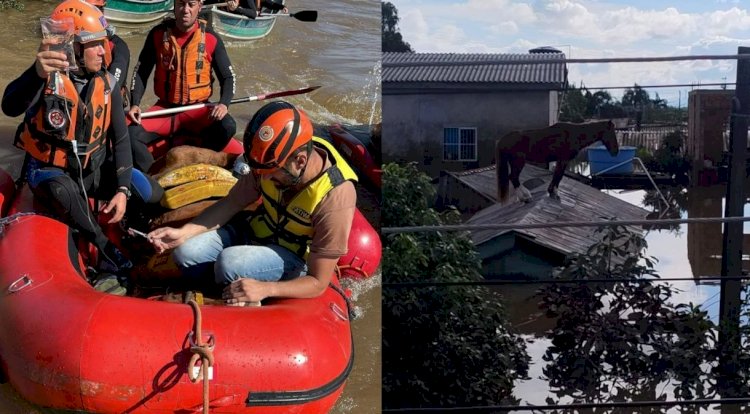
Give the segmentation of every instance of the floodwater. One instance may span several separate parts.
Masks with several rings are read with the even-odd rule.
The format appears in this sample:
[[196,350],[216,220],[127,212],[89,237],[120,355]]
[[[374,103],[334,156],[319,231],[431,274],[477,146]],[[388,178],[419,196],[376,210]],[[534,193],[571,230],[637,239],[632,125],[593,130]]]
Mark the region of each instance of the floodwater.
[[[320,0],[297,0],[289,3],[290,12],[305,10],[318,10],[318,22],[302,22],[292,18],[279,19],[270,35],[256,42],[225,42],[237,76],[237,87],[235,98],[314,85],[323,86],[313,93],[285,98],[306,110],[316,125],[316,131],[325,136],[325,126],[337,122],[350,127],[358,134],[368,134],[369,126],[381,122],[380,97],[380,3],[373,0],[341,0],[333,3]],[[332,413],[379,413],[381,405],[380,388],[380,280],[378,276],[369,281],[350,286],[360,317],[352,323],[355,343],[355,364],[343,393]],[[0,25],[0,55],[4,56],[0,68],[0,87],[4,90],[7,84],[32,64],[40,39],[39,18],[49,13],[58,2],[54,0],[25,0],[25,11],[7,10],[3,12],[4,24]],[[0,116],[0,165],[15,177],[19,175],[22,153],[11,146],[12,135],[20,120]],[[0,385],[0,413],[25,413],[56,412],[26,404],[7,383]],[[119,27],[117,33],[128,43],[131,53],[130,77],[149,26]],[[230,112],[237,121],[239,138],[250,117],[264,102],[253,102],[230,106]],[[369,220],[379,220],[375,197],[363,190],[360,194],[361,208]],[[141,107],[155,102],[150,85]]]
[[[669,230],[652,230],[644,233],[648,244],[646,255],[659,259],[654,268],[662,279],[677,278],[694,278],[694,281],[676,281],[667,283],[680,291],[671,297],[671,303],[692,303],[707,311],[712,321],[718,324],[720,290],[717,281],[701,280],[706,278],[719,276],[721,272],[722,223],[691,223]],[[539,299],[535,294],[540,285],[499,286],[499,291],[503,294],[511,323],[527,341],[527,351],[532,359],[529,371],[529,379],[516,381],[514,395],[521,399],[520,405],[544,405],[547,397],[558,397],[544,378],[543,369],[549,364],[541,358],[551,344],[544,334],[555,326],[555,321],[544,316],[544,312],[538,308]],[[710,187],[698,187],[687,190],[687,202],[680,214],[681,218],[710,217],[723,217],[726,186],[719,185]],[[641,190],[635,191],[605,190],[608,194],[653,212],[653,207],[645,206],[643,202],[646,191]],[[716,412],[731,413],[738,412],[735,406],[712,406],[699,410],[703,412]],[[672,385],[663,384],[669,400],[675,399],[671,396]],[[748,259],[743,257],[743,270],[750,269]],[[750,215],[750,204],[746,204],[744,216]],[[573,399],[563,397],[559,403],[570,403]],[[745,223],[744,233],[750,236],[750,227]],[[662,412],[676,413],[679,409],[673,408]],[[642,400],[654,400],[648,396],[644,396]],[[616,412],[632,412],[625,409]]]

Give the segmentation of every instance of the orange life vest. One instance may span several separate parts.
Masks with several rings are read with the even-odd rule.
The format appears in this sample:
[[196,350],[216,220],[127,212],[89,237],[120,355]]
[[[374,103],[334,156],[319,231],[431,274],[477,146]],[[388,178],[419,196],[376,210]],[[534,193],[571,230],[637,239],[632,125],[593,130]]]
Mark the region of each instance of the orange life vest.
[[90,79],[86,95],[82,100],[71,78],[54,71],[48,78],[39,102],[25,117],[23,128],[16,137],[14,145],[29,153],[32,157],[44,163],[65,169],[78,167],[73,150],[73,140],[77,140],[76,144],[82,169],[87,168],[93,158],[104,154],[104,145],[111,118],[111,102],[110,93],[115,82],[114,78],[105,71],[100,71]]
[[205,49],[206,21],[198,19],[198,27],[182,48],[178,44],[173,34],[171,24],[167,24],[163,34],[162,45],[157,61],[154,80],[155,93],[162,101],[182,105],[208,101],[212,93],[211,85],[213,80],[209,60]]

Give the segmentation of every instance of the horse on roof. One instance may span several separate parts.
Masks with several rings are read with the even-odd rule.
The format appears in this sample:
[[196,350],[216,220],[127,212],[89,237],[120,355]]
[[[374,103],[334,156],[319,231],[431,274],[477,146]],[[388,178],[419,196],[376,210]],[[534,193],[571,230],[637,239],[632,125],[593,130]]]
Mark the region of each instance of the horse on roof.
[[529,202],[532,194],[527,189],[520,185],[519,178],[522,169],[527,161],[541,163],[557,162],[552,179],[548,187],[549,196],[557,199],[557,188],[563,176],[568,162],[574,158],[580,150],[597,141],[602,141],[611,155],[615,156],[619,150],[614,124],[610,121],[599,121],[580,124],[560,122],[546,128],[511,132],[505,135],[496,142],[496,171],[498,186],[498,202],[504,202],[508,199],[509,181],[513,184],[520,201]]

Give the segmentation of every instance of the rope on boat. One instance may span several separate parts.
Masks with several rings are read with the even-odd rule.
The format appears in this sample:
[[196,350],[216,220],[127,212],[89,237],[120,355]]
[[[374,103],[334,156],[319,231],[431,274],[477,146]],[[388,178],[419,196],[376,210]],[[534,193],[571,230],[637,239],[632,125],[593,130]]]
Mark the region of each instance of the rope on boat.
[[[201,314],[199,305],[195,300],[189,299],[186,303],[192,307],[195,322],[193,331],[190,333],[191,337],[191,343],[190,350],[193,354],[188,365],[188,377],[192,383],[196,383],[202,374],[203,386],[203,414],[209,414],[209,368],[213,366],[214,360],[213,350],[214,346],[213,336],[205,343],[202,342]],[[198,370],[198,375],[193,375],[196,364],[200,358],[201,364]]]
[[[353,320],[357,318],[357,316],[353,306],[351,300],[341,287],[337,286],[332,283],[329,283],[329,287],[330,287],[342,297],[345,301],[347,308],[347,314],[350,320]],[[337,265],[335,268],[337,275],[338,280],[341,280],[341,276],[342,278],[340,267]]]
[[21,213],[17,213],[7,217],[0,218],[0,237],[4,232],[6,226],[12,223],[19,221],[19,218],[24,216],[37,215],[37,213],[29,212],[25,212]]
[[362,267],[362,265],[356,266],[352,264],[346,264],[344,265],[337,265],[336,268],[337,275],[339,279],[341,279],[343,270],[352,270],[358,273],[363,277],[361,278],[367,278],[370,276]]

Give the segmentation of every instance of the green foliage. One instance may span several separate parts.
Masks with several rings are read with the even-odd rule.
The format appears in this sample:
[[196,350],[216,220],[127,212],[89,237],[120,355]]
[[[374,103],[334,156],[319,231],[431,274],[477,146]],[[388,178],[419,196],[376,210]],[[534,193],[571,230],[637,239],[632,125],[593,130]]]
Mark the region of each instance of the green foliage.
[[[383,329],[383,404],[385,408],[507,404],[518,403],[512,393],[514,381],[527,375],[529,359],[522,338],[511,333],[499,295],[485,287],[458,287],[388,288],[383,293]],[[384,243],[383,278],[385,283],[432,281],[439,282],[477,281],[482,279],[480,274],[481,264],[468,234],[452,232],[427,232],[423,233],[402,233],[388,237]],[[458,212],[451,209],[441,214],[430,208],[436,193],[428,177],[412,165],[385,164],[384,170],[382,226],[395,226],[457,224],[460,220]]]
[[0,10],[13,9],[19,10],[23,10],[24,9],[24,5],[23,1],[19,0],[0,0]]
[[690,171],[690,163],[683,153],[684,143],[686,138],[680,129],[677,129],[663,137],[659,147],[652,156],[647,156],[642,158],[645,166],[651,171],[657,171],[667,173],[680,178],[686,179]]
[[565,93],[562,99],[562,102],[559,119],[564,122],[570,122],[579,123],[584,121],[587,115],[587,109],[588,105],[586,97],[581,89],[572,86]]
[[[557,318],[556,326],[549,334],[552,344],[543,357],[548,363],[543,372],[558,396],[571,396],[577,401],[594,401],[651,400],[666,399],[664,383],[671,382],[677,399],[708,398],[712,391],[707,385],[711,383],[712,363],[715,359],[716,327],[703,310],[691,304],[674,305],[669,303],[676,289],[665,283],[623,281],[614,283],[552,284],[541,290],[542,306],[550,317]],[[594,244],[586,253],[574,257],[568,266],[556,270],[555,277],[562,279],[648,279],[659,278],[653,269],[654,259],[643,255],[647,246],[644,237],[620,226],[599,230],[601,242]]]
[[399,22],[398,12],[395,6],[389,2],[381,2],[382,6],[381,22],[382,32],[382,52],[414,52],[409,44],[403,40],[402,36],[398,30],[398,20]]
[[641,88],[639,85],[635,84],[633,88],[626,89],[621,100],[623,106],[632,108],[639,109],[650,106],[652,102],[649,95],[647,91]]
[[603,91],[592,92],[582,85],[579,89],[575,85],[569,86],[561,97],[560,120],[568,122],[581,122],[586,119],[593,119],[632,118],[638,123],[678,123],[687,121],[687,109],[670,107],[664,99],[661,99],[657,93],[654,99],[650,98],[648,92],[636,84],[633,88],[628,88],[624,93],[621,101],[613,98],[609,92]]
[[750,285],[746,283],[743,287],[742,297],[744,298],[742,307],[741,318],[742,323],[740,326],[740,344],[739,359],[736,363],[737,369],[737,379],[740,384],[735,384],[735,388],[743,395],[750,395],[750,324],[747,323],[750,319]]

